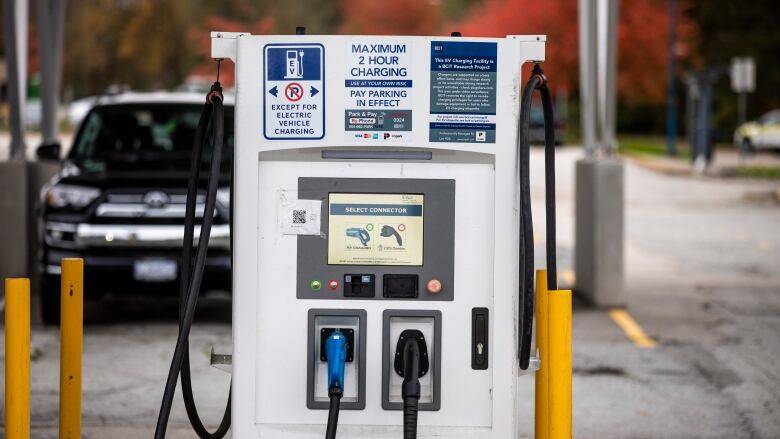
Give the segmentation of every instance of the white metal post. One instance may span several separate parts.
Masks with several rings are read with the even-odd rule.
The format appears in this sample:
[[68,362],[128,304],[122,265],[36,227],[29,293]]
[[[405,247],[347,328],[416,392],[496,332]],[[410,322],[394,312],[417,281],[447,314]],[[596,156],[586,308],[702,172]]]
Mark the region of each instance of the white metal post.
[[597,30],[596,26],[597,0],[579,0],[580,48],[580,68],[581,130],[583,143],[588,156],[594,156],[597,148],[596,130],[598,85],[597,80],[598,53],[597,48]]
[[611,155],[615,154],[617,149],[616,126],[617,84],[617,52],[618,48],[617,33],[619,4],[619,0],[606,0],[606,23],[605,42],[604,46],[605,52],[605,63],[603,72],[604,80],[603,87],[604,101],[602,109],[603,118],[602,127],[602,145],[606,154]]
[[623,164],[616,160],[604,158],[614,154],[616,147],[616,89],[618,0],[580,0],[581,92],[582,131],[587,157],[577,162],[576,188],[575,266],[577,281],[576,289],[597,306],[625,306],[623,286],[623,245],[624,217]]
[[65,2],[60,0],[38,0],[38,27],[41,57],[41,99],[42,109],[41,128],[43,136],[42,144],[46,145],[58,143],[58,114],[61,83],[63,26]]
[[9,121],[11,135],[10,160],[24,160],[25,154],[24,127],[24,110],[26,102],[27,50],[27,23],[28,9],[25,0],[5,0],[3,4],[8,81],[8,91],[10,116]]

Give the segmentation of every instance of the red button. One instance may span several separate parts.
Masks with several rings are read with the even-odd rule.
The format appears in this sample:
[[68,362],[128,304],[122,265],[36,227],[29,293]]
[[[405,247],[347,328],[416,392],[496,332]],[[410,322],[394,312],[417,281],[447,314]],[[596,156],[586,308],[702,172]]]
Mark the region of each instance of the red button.
[[427,287],[427,291],[432,294],[437,294],[441,292],[443,287],[441,281],[437,279],[432,279],[430,280],[429,280],[426,286]]
[[336,280],[330,280],[328,284],[328,287],[332,290],[336,290],[339,286],[339,282]]

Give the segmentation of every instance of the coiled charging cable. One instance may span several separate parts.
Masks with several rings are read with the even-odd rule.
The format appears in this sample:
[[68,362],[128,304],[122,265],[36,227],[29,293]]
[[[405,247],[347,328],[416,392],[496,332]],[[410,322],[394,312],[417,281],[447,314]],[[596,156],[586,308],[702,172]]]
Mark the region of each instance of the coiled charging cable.
[[520,291],[518,356],[521,370],[525,370],[529,367],[531,351],[532,333],[535,300],[534,287],[534,251],[529,169],[530,155],[530,118],[533,90],[539,89],[543,108],[545,135],[545,185],[547,281],[549,290],[557,290],[556,237],[555,186],[555,128],[553,104],[545,75],[540,65],[535,63],[530,77],[523,90],[520,108],[520,117],[517,144],[519,160],[518,172],[520,192],[520,267],[519,271],[520,281]]
[[[179,373],[181,372],[183,398],[188,417],[198,437],[209,439],[219,439],[224,437],[230,428],[231,407],[230,394],[221,423],[214,433],[208,432],[200,419],[194,400],[191,382],[188,339],[201,287],[211,229],[216,205],[216,196],[220,179],[222,152],[224,136],[224,113],[222,89],[219,80],[212,85],[198,123],[195,137],[191,162],[185,211],[185,222],[181,269],[181,280],[179,319],[179,331],[175,349],[168,375],[155,431],[155,439],[163,439],[165,436]],[[192,267],[192,252],[194,236],[195,211],[200,170],[204,146],[208,141],[212,139],[212,152],[205,205],[194,265]],[[230,220],[232,225],[232,199]],[[231,256],[232,254],[232,232],[231,234]]]

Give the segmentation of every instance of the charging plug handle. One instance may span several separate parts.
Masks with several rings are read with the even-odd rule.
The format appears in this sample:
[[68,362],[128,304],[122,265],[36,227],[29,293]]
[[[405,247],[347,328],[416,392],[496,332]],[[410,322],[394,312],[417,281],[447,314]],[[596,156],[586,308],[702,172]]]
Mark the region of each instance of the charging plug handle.
[[330,399],[329,412],[325,439],[335,439],[337,430],[340,405],[340,400],[343,395],[345,371],[345,365],[347,358],[347,337],[341,330],[335,330],[327,338],[325,342],[325,353],[328,365],[328,391]]
[[337,394],[340,396],[343,394],[345,374],[345,365],[347,358],[347,337],[342,331],[334,331],[327,338],[325,344],[325,349],[328,366],[328,387],[329,395]]
[[429,362],[425,338],[420,330],[406,330],[401,333],[398,340],[394,365],[396,373],[404,378],[402,385],[403,413],[403,427],[404,439],[416,439],[417,435],[419,400],[421,395],[419,378],[428,373]]
[[402,398],[405,400],[410,397],[419,400],[420,396],[420,385],[419,381],[420,373],[420,349],[418,341],[412,338],[407,340],[404,346],[403,354],[404,372],[404,380],[402,386]]

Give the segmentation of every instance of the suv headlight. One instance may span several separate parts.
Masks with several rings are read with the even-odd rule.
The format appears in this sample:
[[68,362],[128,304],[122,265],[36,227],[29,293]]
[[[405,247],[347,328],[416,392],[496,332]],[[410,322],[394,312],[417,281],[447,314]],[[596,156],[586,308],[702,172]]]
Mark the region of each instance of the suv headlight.
[[66,208],[81,209],[87,206],[100,196],[100,190],[95,188],[70,185],[58,184],[50,188],[46,194],[46,202],[49,207],[60,209]]

